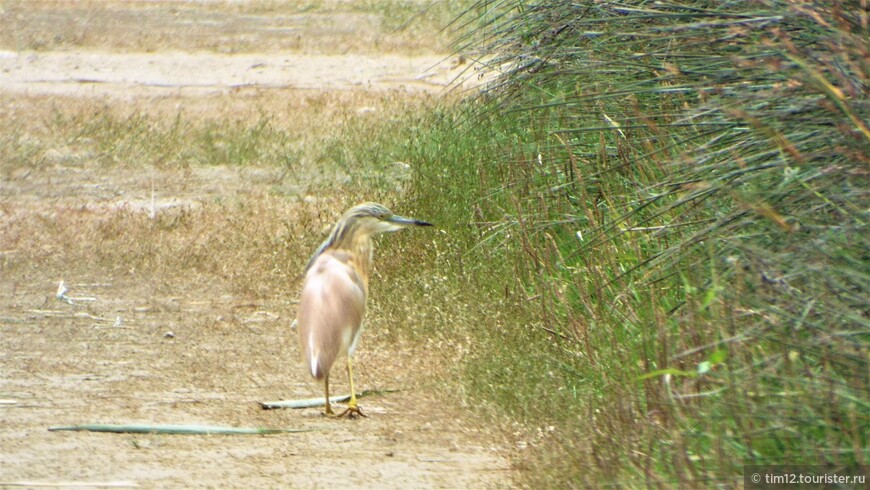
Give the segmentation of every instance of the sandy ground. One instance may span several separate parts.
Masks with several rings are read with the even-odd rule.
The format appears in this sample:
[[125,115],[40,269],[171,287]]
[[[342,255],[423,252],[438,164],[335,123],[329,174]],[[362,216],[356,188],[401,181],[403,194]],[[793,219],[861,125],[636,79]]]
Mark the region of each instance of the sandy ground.
[[[440,406],[433,397],[411,391],[415,384],[403,370],[426,367],[387,353],[360,352],[357,384],[367,387],[408,390],[361,398],[361,405],[370,417],[356,420],[332,420],[321,417],[319,409],[263,411],[256,401],[317,396],[315,390],[291,364],[297,357],[293,338],[286,333],[290,313],[283,304],[241,304],[229,294],[206,300],[191,299],[188,290],[174,295],[148,294],[146,298],[130,298],[129,293],[138,287],[110,277],[111,283],[71,285],[77,292],[94,295],[87,306],[73,307],[33,293],[35,289],[16,282],[11,305],[8,287],[4,287],[2,395],[2,486],[102,486],[117,485],[153,488],[477,488],[499,486],[506,481],[506,464],[471,425],[457,421],[455,409]],[[49,426],[93,423],[120,424],[197,424],[241,427],[306,429],[312,432],[257,436],[124,435],[80,432],[47,432]]]
[[154,53],[58,52],[20,53],[0,50],[0,85],[5,93],[44,94],[129,98],[147,96],[176,95],[189,96],[230,92],[241,89],[374,90],[391,90],[444,92],[452,82],[474,83],[478,80],[461,58],[435,55],[423,56],[374,55],[236,54],[169,52]]
[[[163,278],[116,264],[105,269],[61,264],[66,244],[28,236],[28,222],[44,231],[47,222],[61,217],[97,230],[118,221],[113,213],[154,211],[147,189],[155,180],[155,169],[108,168],[87,161],[65,166],[65,155],[42,155],[43,168],[3,167],[0,190],[0,260],[0,487],[264,488],[493,488],[510,486],[510,466],[495,439],[473,423],[471,413],[440,397],[428,376],[428,361],[412,354],[421,350],[379,338],[375,326],[368,345],[364,339],[357,361],[357,385],[366,390],[399,390],[360,399],[368,418],[352,420],[325,419],[318,409],[264,411],[257,401],[317,397],[318,389],[301,372],[295,338],[288,328],[296,309],[288,297],[252,300],[238,296],[216,276]],[[231,100],[239,90],[440,92],[468,66],[446,55],[303,53],[270,48],[269,52],[223,53],[211,50],[148,49],[146,53],[107,42],[108,33],[92,46],[0,51],[0,78],[5,118],[25,118],[39,96],[59,96],[147,106],[164,99],[207,102],[218,96]],[[211,167],[157,172],[162,198],[157,207],[221,198],[264,196],[281,169],[235,169]],[[238,436],[171,436],[48,431],[49,426],[85,424],[198,424],[243,427],[305,429],[300,433]],[[77,5],[59,2],[34,15],[33,30],[50,29],[53,14],[76,26]],[[89,18],[137,18],[115,1],[108,12],[96,3]],[[209,10],[207,29],[233,27],[219,11]],[[72,305],[55,296],[59,279],[65,279]],[[23,32],[22,2],[13,2]],[[245,36],[257,35],[248,15]],[[299,277],[288,277],[291,291]]]

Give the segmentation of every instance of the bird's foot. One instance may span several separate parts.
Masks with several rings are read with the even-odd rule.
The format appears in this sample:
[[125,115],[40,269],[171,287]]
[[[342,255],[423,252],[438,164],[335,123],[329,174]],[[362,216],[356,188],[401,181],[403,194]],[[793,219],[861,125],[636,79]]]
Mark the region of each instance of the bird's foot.
[[356,416],[363,417],[367,417],[367,415],[363,414],[360,408],[356,405],[352,405],[336,416],[336,418],[340,418],[346,416],[351,419],[358,417]]

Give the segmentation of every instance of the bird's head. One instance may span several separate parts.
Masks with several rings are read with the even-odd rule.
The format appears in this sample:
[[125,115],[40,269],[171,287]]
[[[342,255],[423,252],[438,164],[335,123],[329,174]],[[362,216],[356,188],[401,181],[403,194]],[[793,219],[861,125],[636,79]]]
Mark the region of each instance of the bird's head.
[[320,254],[330,248],[353,249],[361,244],[366,244],[370,247],[372,238],[375,234],[397,231],[404,228],[415,226],[432,226],[430,223],[396,215],[385,206],[375,203],[362,203],[346,211],[333,228],[328,238],[323,242],[310,259],[305,269],[306,274]]
[[397,215],[384,206],[380,204],[368,202],[355,206],[347,211],[342,217],[340,222],[355,229],[356,233],[362,233],[370,236],[381,233],[397,231],[404,228],[416,226],[432,226],[430,223],[415,219]]

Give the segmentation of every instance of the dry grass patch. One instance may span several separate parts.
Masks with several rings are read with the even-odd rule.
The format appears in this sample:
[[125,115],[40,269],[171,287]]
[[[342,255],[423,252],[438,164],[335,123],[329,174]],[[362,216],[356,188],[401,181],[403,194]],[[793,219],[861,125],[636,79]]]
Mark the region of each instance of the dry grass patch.
[[446,2],[428,5],[424,2],[381,0],[363,3],[335,1],[253,2],[157,2],[145,1],[123,2],[86,1],[78,2],[22,0],[6,0],[0,6],[0,21],[5,27],[0,33],[0,48],[11,50],[37,50],[101,49],[142,52],[173,50],[230,53],[287,51],[310,54],[367,53],[417,54],[445,52],[449,39],[439,30],[451,20],[458,7]]
[[[168,205],[208,199],[223,200],[252,190],[254,182],[261,192],[289,196],[327,196],[374,182],[369,176],[376,172],[378,183],[384,183],[385,175],[402,176],[394,161],[373,160],[351,166],[336,162],[336,143],[351,130],[375,134],[392,119],[429,103],[429,96],[410,97],[360,92],[323,93],[289,91],[254,94],[247,98],[157,99],[132,104],[109,102],[96,105],[85,100],[65,97],[9,97],[0,102],[0,156],[6,191],[26,201],[55,195],[75,206],[96,200],[135,202],[137,207],[150,206],[153,199]],[[75,188],[77,192],[59,192],[64,188]]]

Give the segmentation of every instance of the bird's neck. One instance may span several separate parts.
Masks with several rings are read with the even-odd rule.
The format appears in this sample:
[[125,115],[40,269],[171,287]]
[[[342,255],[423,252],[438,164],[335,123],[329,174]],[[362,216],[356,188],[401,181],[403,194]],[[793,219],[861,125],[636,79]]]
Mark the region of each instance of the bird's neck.
[[350,257],[350,261],[363,280],[367,291],[368,279],[372,274],[373,244],[373,239],[369,236],[355,236],[350,239],[334,245],[332,248],[347,251]]

